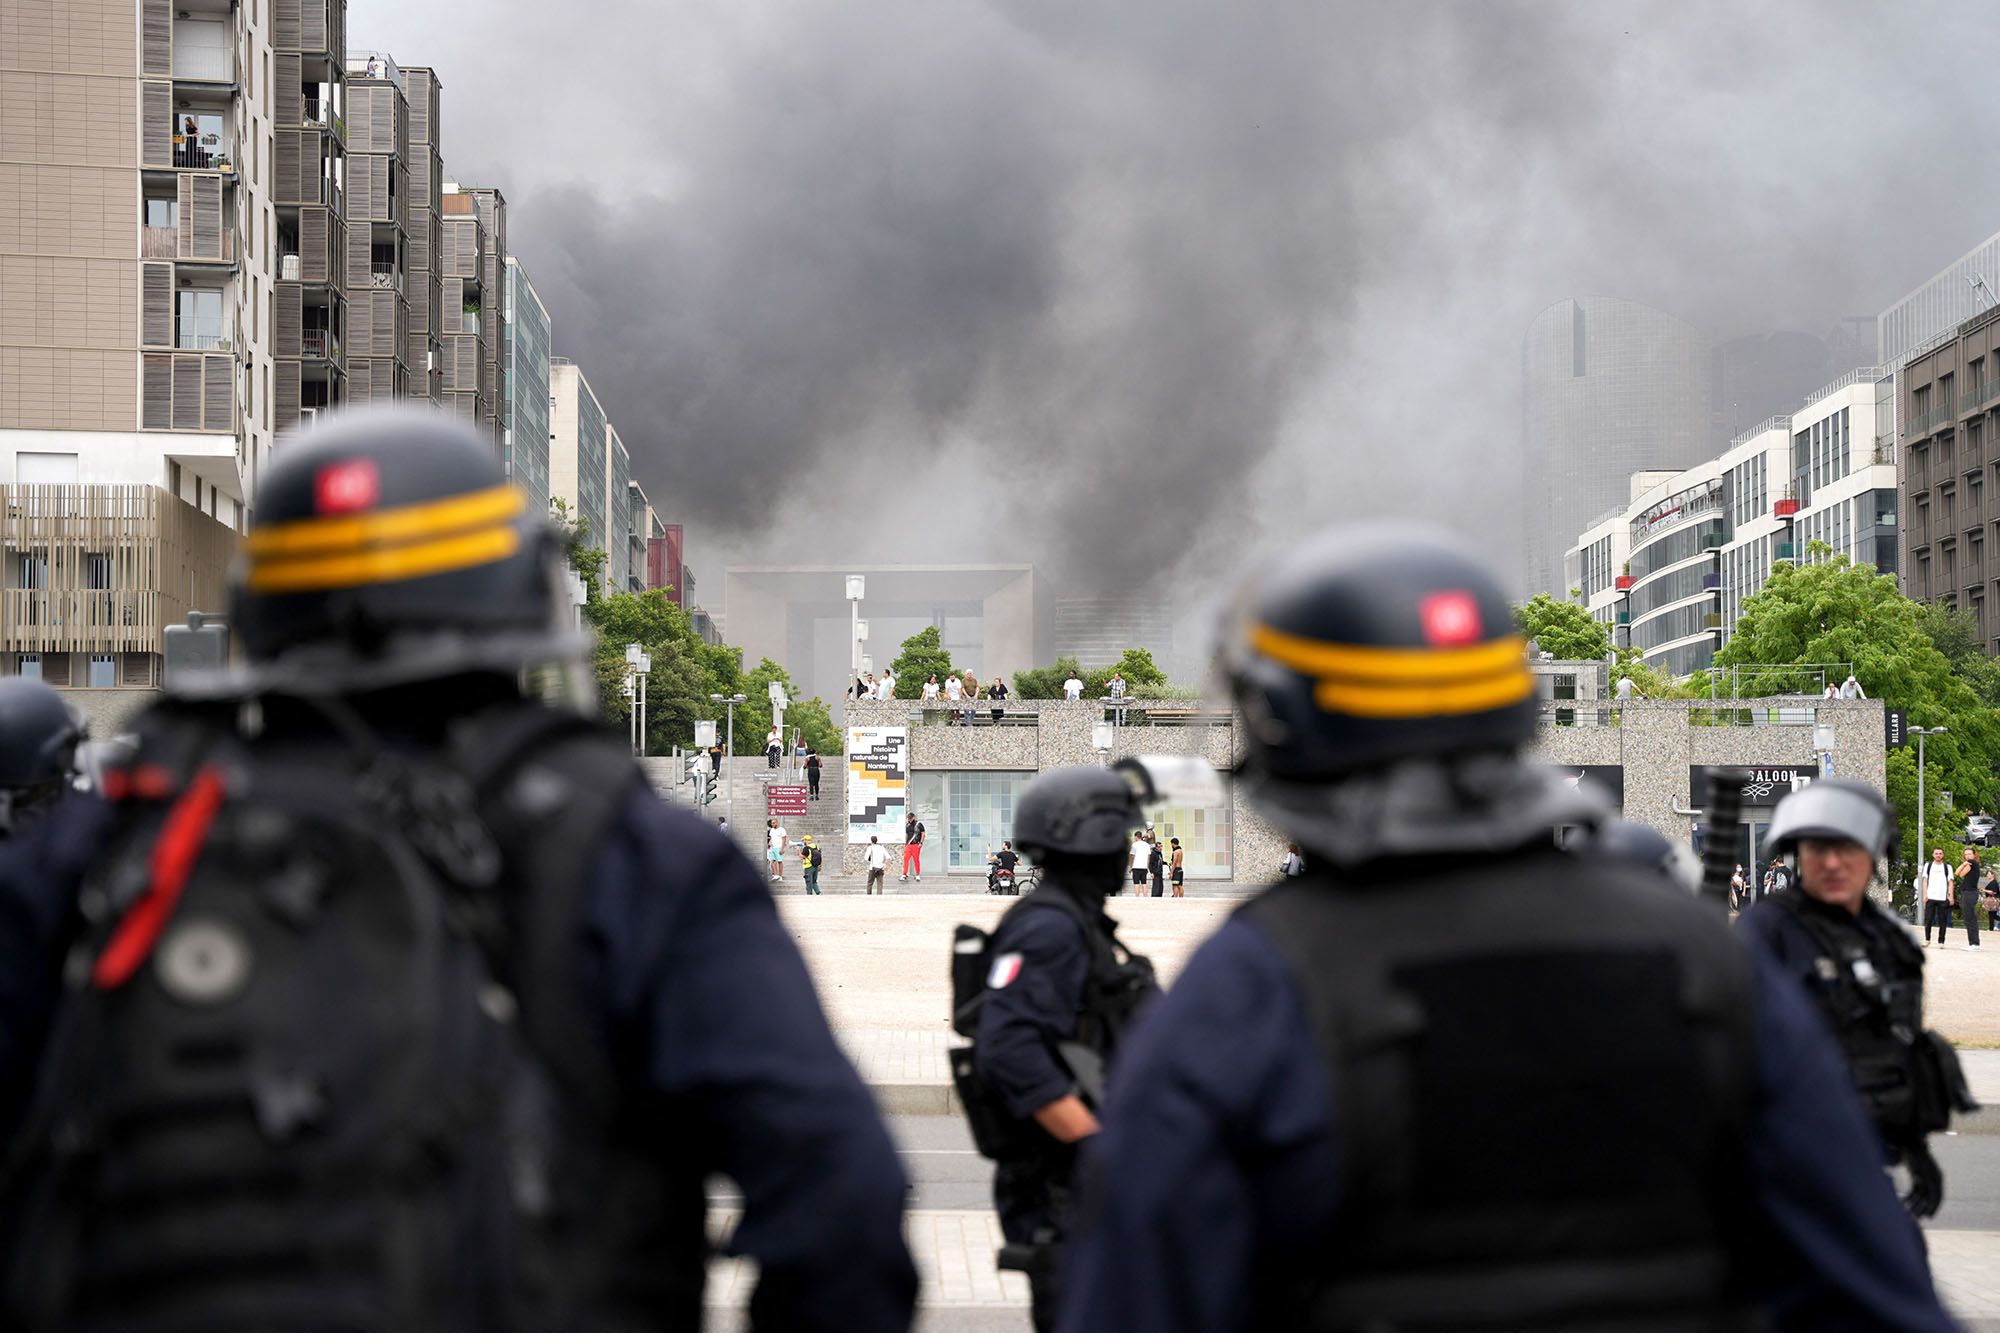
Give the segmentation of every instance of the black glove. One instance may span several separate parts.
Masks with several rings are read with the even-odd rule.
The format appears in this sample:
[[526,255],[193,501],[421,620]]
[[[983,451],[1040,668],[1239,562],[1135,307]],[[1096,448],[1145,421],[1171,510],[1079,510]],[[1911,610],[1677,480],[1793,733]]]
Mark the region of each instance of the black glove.
[[1929,1151],[1926,1140],[1920,1139],[1903,1147],[1902,1157],[1910,1175],[1911,1187],[1902,1200],[1913,1218],[1920,1220],[1933,1216],[1941,1206],[1945,1194],[1942,1170]]

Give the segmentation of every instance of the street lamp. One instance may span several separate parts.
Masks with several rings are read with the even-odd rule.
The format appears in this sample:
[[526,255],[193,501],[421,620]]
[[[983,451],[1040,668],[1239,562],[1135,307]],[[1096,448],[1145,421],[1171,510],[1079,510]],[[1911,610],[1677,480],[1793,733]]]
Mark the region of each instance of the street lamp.
[[[1917,737],[1919,752],[1918,832],[1917,863],[1920,867],[1926,865],[1929,853],[1926,847],[1925,822],[1925,740],[1929,735],[1946,733],[1949,728],[1942,726],[1929,728],[1911,726],[1908,733]],[[1922,906],[1919,902],[1916,910],[1923,911]]]
[[625,653],[627,668],[626,695],[634,701],[629,716],[631,725],[632,747],[635,754],[644,757],[646,738],[646,683],[650,674],[650,656],[636,643],[629,643]]
[[850,645],[850,674],[858,679],[862,669],[860,663],[863,633],[859,619],[859,606],[865,594],[865,575],[849,575],[845,577],[846,596],[850,603],[850,622],[851,626]]
[[[733,706],[747,702],[747,696],[740,693],[726,697],[718,693],[713,693],[709,696],[712,701],[725,703],[727,710],[726,714],[727,736],[725,753],[733,760]],[[733,780],[729,785],[726,800],[725,821],[730,824],[733,832]]]

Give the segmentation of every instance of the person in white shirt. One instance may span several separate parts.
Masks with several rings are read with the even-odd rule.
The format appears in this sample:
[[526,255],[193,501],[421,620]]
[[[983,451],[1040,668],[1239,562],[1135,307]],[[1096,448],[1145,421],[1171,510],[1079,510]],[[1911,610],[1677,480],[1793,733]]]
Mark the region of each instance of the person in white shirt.
[[[1107,685],[1107,690],[1110,698],[1116,701],[1122,701],[1126,696],[1127,687],[1121,673],[1115,671]],[[1126,711],[1122,706],[1114,709],[1114,720],[1116,725],[1123,726],[1126,722]]]
[[1083,688],[1083,683],[1076,673],[1072,673],[1064,684],[1064,698],[1069,701],[1080,701]]
[[767,856],[771,869],[771,878],[774,882],[782,880],[782,868],[784,852],[788,839],[788,834],[776,818],[768,820],[768,836],[769,842]]
[[963,687],[958,677],[954,674],[947,677],[944,683],[944,695],[947,701],[955,702],[961,699]]
[[1616,688],[1616,699],[1622,702],[1631,700],[1635,692],[1635,685],[1631,677],[1627,676],[1619,679]]
[[921,697],[923,702],[935,702],[939,698],[940,688],[937,678],[934,673],[927,680],[922,688]]
[[894,698],[895,678],[892,672],[885,672],[876,685],[876,698],[880,701],[889,701]]
[[1850,673],[1839,689],[1839,698],[1845,700],[1866,699],[1867,697],[1853,674]]
[[1933,848],[1932,859],[1921,868],[1915,882],[1919,897],[1924,903],[1924,945],[1928,948],[1933,922],[1937,925],[1939,946],[1944,944],[1951,922],[1951,904],[1953,877],[1942,848]]
[[866,885],[866,893],[871,895],[884,892],[884,879],[888,854],[886,848],[880,844],[878,837],[871,836],[870,844],[865,853],[865,859],[868,869]]
[[1142,833],[1135,833],[1130,848],[1130,866],[1133,885],[1143,887],[1147,881],[1149,864],[1152,851],[1152,843],[1148,842]]

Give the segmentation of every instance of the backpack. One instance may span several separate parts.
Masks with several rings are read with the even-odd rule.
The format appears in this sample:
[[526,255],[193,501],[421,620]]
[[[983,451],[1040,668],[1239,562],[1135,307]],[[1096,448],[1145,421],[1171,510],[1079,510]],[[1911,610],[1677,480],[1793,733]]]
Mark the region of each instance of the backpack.
[[611,1149],[573,1149],[610,1141],[615,1088],[601,1038],[580,1005],[578,852],[601,844],[639,777],[620,743],[577,719],[522,704],[468,726],[451,764],[337,740],[248,747],[215,717],[171,703],[147,716],[136,761],[104,784],[120,815],[82,894],[83,917],[31,1115],[5,1178],[6,1327],[194,1333],[196,1329],[535,1329],[608,1295],[621,1276],[607,1234],[637,1220],[621,1198],[568,1207],[576,1191],[618,1190]]
[[[1074,1040],[1058,1043],[1056,1054],[1077,1082],[1079,1092],[1095,1110],[1103,1107],[1105,1063],[1140,1004],[1158,990],[1150,959],[1131,953],[1113,933],[1100,929],[1075,899],[1058,887],[1040,886],[1011,907],[991,933],[966,922],[955,927],[950,961],[952,1028],[959,1035],[976,1041],[981,1011],[990,987],[993,937],[1016,912],[1057,909],[1072,918],[1091,945],[1093,957]],[[996,1162],[1016,1157],[1040,1142],[1032,1126],[1007,1114],[978,1071],[972,1044],[947,1051],[953,1080],[977,1149]]]

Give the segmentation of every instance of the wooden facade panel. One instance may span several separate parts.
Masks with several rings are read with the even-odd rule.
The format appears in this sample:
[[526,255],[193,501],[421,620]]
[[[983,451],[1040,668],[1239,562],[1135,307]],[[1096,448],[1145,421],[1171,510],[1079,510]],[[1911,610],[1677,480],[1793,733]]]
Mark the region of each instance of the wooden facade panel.
[[274,286],[271,311],[272,353],[274,358],[295,358],[302,355],[303,305],[301,289],[296,284],[281,282]]
[[173,72],[172,43],[173,6],[170,0],[142,0],[140,17],[141,37],[141,71],[144,75],[171,78]]
[[336,268],[333,252],[333,221],[329,210],[315,207],[303,207],[299,211],[300,270],[298,281],[322,284],[331,281]]
[[301,403],[301,364],[295,360],[278,360],[273,367],[273,429],[282,432],[295,426],[299,422]]
[[297,128],[303,124],[303,85],[302,59],[297,55],[280,53],[273,56],[272,69],[273,97],[273,124],[281,129]]
[[142,398],[141,425],[143,429],[170,429],[172,422],[172,356],[164,353],[150,353],[142,356]]
[[142,166],[167,169],[173,166],[173,106],[171,83],[147,81],[140,85],[140,162]]
[[172,371],[173,398],[172,421],[173,428],[178,431],[198,431],[202,429],[202,358],[198,356],[174,356]]
[[180,258],[215,260],[227,258],[224,235],[223,183],[219,174],[183,173],[178,177],[179,237]]
[[233,432],[236,425],[234,414],[234,362],[230,356],[208,355],[202,358],[202,413],[203,429],[213,432]]
[[189,610],[214,608],[226,594],[226,574],[236,548],[236,533],[155,486],[0,486],[0,543],[6,550],[6,588],[0,592],[0,649],[43,654],[44,678],[60,683],[78,672],[86,683],[88,656],[121,653],[160,653],[162,626],[183,620]]
[[144,346],[169,347],[174,346],[174,266],[170,263],[141,263],[141,339]]

